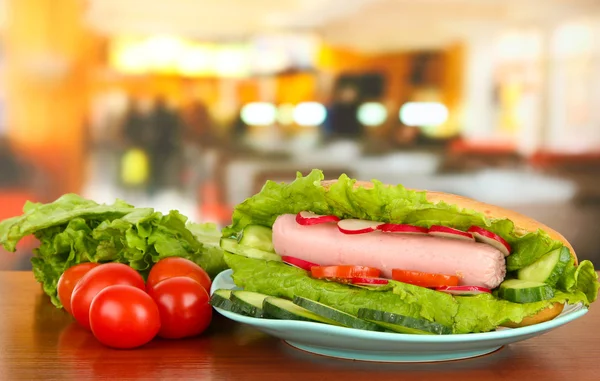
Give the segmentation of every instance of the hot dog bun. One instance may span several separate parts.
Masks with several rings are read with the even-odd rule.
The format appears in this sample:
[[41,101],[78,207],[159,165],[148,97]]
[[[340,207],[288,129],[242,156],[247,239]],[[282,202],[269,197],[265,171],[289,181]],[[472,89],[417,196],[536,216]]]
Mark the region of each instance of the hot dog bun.
[[515,328],[527,326],[536,324],[551,320],[557,316],[562,312],[564,308],[564,304],[560,303],[554,303],[552,306],[542,310],[536,314],[525,318],[519,323],[508,322],[501,325],[505,327]]
[[[565,237],[553,229],[531,218],[511,210],[482,202],[466,197],[443,192],[414,189],[410,189],[412,190],[426,193],[427,200],[433,203],[443,202],[460,208],[474,210],[483,214],[488,218],[493,219],[509,219],[514,223],[517,234],[524,235],[531,232],[536,232],[539,228],[546,232],[551,238],[561,242],[568,248],[575,261],[576,265],[578,262],[576,254],[571,244],[567,241]],[[556,303],[551,307],[547,308],[534,315],[526,317],[521,322],[517,323],[507,322],[503,326],[514,328],[536,324],[551,320],[560,314],[564,308],[564,304]],[[356,181],[355,187],[373,188],[373,183],[365,181]],[[327,189],[338,180],[326,180],[321,183]]]

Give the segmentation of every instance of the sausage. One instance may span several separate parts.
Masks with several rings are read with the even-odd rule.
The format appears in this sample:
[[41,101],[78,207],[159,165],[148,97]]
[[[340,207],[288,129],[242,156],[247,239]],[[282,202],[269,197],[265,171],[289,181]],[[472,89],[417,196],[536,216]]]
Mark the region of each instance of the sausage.
[[504,279],[506,272],[505,258],[499,250],[487,244],[433,236],[374,232],[350,235],[340,232],[334,222],[308,226],[299,225],[295,220],[295,215],[285,214],[278,217],[273,226],[273,244],[276,253],[282,256],[291,256],[322,265],[359,265],[380,268],[384,277],[391,278],[393,268],[459,276],[459,285],[468,285],[484,287],[492,289],[497,287]]

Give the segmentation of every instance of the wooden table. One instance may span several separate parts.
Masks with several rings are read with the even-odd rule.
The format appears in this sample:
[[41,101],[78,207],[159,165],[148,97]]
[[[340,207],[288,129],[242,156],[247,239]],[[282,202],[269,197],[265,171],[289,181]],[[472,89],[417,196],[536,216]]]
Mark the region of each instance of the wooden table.
[[549,380],[600,380],[600,306],[594,306],[584,317],[542,336],[507,346],[492,354],[472,359],[440,363],[412,364],[370,363],[328,358],[299,351],[278,340],[249,327],[232,322],[216,313],[210,329],[195,339],[171,341],[157,339],[145,346],[134,350],[113,350],[100,345],[92,335],[77,326],[65,312],[54,307],[43,293],[30,272],[0,272],[0,380],[59,380],[109,379],[118,380],[138,379],[255,380],[366,380],[377,381],[386,379],[407,380]]

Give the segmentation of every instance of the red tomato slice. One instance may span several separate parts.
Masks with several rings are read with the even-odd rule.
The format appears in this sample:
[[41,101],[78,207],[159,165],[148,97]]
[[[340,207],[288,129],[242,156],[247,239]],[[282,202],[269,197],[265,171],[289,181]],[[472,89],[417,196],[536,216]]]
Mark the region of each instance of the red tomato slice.
[[441,274],[427,273],[423,272],[398,269],[392,269],[392,277],[394,280],[419,286],[424,287],[458,286],[459,277],[449,275]]
[[336,266],[315,266],[310,269],[313,277],[322,279],[323,278],[350,279],[353,278],[376,278],[380,276],[380,270],[375,268],[364,266],[340,265]]

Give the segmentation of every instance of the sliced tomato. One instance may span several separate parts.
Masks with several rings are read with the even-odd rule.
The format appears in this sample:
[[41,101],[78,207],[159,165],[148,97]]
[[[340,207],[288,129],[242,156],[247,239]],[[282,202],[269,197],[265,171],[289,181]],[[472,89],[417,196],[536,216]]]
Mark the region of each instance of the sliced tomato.
[[424,287],[458,286],[459,278],[456,276],[441,274],[429,273],[398,269],[392,269],[392,277],[394,280],[419,286]]
[[315,266],[311,268],[311,273],[313,277],[321,279],[325,278],[346,279],[350,280],[352,278],[376,278],[380,276],[380,269],[364,266],[339,265],[337,266]]
[[351,283],[356,285],[371,286],[381,286],[386,285],[389,283],[388,279],[380,278],[351,278]]

